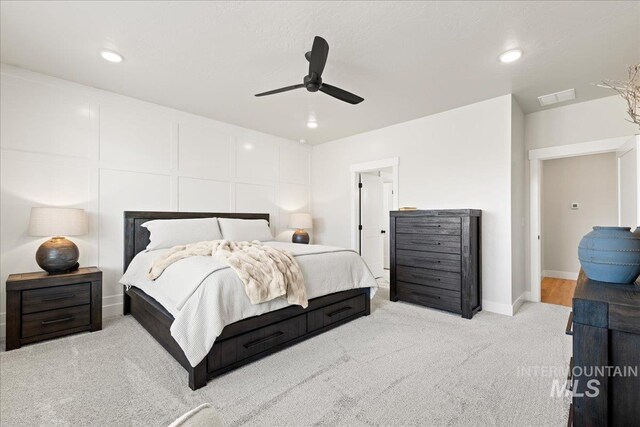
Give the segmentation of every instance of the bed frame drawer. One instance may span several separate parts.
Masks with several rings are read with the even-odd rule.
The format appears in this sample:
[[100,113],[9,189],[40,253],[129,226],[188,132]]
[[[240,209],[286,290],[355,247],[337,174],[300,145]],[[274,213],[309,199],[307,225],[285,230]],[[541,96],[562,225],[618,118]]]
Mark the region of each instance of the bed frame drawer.
[[308,313],[308,328],[309,332],[337,323],[352,316],[365,311],[367,295],[361,294],[359,296],[336,303],[330,305],[320,309],[312,311]]
[[219,345],[214,346],[215,351],[209,354],[208,359],[209,367],[209,371],[213,371],[233,364],[240,361],[270,350],[284,343],[299,337],[305,334],[307,329],[307,316],[304,314],[284,321],[273,324],[220,342]]
[[90,304],[90,296],[91,294],[90,283],[79,283],[81,284],[70,285],[59,287],[53,287],[30,290],[22,291],[22,313],[25,314],[36,312],[81,305]]
[[405,266],[396,266],[395,278],[399,281],[415,284],[435,287],[460,292],[462,281],[460,273],[456,272],[443,271]]
[[411,284],[412,283],[397,282],[397,292],[400,300],[414,303],[457,313],[461,313],[461,293],[454,291],[427,286]]

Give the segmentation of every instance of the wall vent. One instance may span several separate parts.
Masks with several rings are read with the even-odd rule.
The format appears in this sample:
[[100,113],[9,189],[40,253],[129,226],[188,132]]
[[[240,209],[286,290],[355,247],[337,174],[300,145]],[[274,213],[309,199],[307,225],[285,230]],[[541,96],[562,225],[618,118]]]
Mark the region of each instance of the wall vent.
[[545,95],[538,97],[539,102],[541,106],[546,106],[575,99],[575,89],[572,88],[567,90]]

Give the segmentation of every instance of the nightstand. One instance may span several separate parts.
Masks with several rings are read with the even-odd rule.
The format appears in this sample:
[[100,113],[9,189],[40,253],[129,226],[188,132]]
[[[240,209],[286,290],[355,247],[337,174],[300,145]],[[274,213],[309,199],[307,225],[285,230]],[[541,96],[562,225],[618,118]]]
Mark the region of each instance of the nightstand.
[[84,331],[99,331],[102,326],[102,273],[97,267],[85,267],[72,272],[52,275],[45,272],[40,272],[9,275],[6,284],[6,351],[19,348],[23,345]]

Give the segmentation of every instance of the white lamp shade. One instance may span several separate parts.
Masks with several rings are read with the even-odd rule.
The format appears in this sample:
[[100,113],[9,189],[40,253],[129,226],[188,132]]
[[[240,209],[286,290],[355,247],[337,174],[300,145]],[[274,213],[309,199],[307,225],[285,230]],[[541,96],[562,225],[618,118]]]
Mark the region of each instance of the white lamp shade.
[[289,227],[297,229],[312,229],[312,219],[310,213],[291,213],[289,220]]
[[83,209],[73,208],[31,207],[29,231],[30,236],[74,236],[87,234],[88,230],[88,221],[86,213]]

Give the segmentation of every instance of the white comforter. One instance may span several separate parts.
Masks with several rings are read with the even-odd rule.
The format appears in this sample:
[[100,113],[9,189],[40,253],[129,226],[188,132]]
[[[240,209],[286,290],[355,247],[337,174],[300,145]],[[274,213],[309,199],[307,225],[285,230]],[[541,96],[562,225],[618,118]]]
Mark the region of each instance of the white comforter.
[[[195,367],[208,353],[225,326],[243,319],[279,309],[289,305],[285,298],[278,298],[271,301],[255,305],[251,304],[241,280],[230,267],[211,257],[194,257],[183,259],[168,267],[160,277],[154,281],[147,280],[147,274],[153,261],[168,249],[138,253],[119,282],[124,285],[138,287],[161,304],[175,319],[171,326],[171,334],[183,350],[191,365]],[[286,250],[293,254],[301,269],[306,283],[306,292],[309,299],[349,289],[372,287],[372,298],[377,286],[375,279],[361,257],[352,250],[320,245],[303,245],[279,242],[264,242],[270,246]]]

